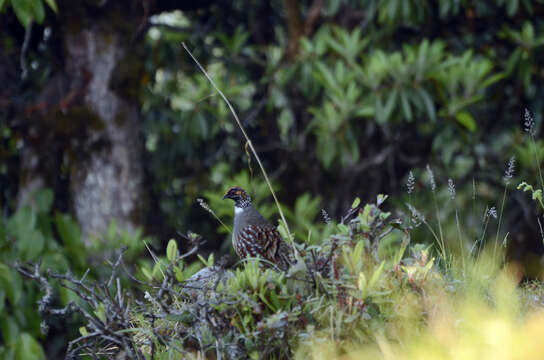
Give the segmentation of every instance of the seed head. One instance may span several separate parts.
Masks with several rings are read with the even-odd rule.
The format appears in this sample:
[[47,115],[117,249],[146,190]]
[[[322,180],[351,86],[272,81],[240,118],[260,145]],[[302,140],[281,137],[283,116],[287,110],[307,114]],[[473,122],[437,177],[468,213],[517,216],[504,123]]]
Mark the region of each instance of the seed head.
[[429,182],[431,186],[431,189],[434,193],[436,189],[436,184],[433,171],[432,170],[428,164],[427,165],[426,170],[427,170],[429,178]]
[[408,177],[406,185],[407,187],[407,193],[410,194],[414,191],[415,185],[415,179],[414,175],[412,171],[410,171]]
[[410,219],[411,221],[414,225],[414,227],[417,227],[422,224],[421,223],[425,221],[425,219],[424,215],[419,212],[415,207],[409,204],[407,204],[411,214],[411,218]]
[[452,178],[448,179],[448,187],[450,195],[450,199],[453,200],[454,200],[456,196],[456,192],[455,185],[452,179],[450,179]]
[[529,134],[532,136],[536,136],[535,122],[531,114],[527,108],[525,108],[524,115],[524,130]]
[[497,219],[497,211],[495,206],[494,206],[490,208],[489,209],[487,214],[488,218],[490,216],[494,218],[495,219]]
[[509,160],[504,174],[503,179],[506,185],[508,185],[513,176],[515,172],[515,156],[512,156]]
[[214,213],[205,200],[201,198],[197,198],[196,200],[203,209],[212,214],[214,214]]

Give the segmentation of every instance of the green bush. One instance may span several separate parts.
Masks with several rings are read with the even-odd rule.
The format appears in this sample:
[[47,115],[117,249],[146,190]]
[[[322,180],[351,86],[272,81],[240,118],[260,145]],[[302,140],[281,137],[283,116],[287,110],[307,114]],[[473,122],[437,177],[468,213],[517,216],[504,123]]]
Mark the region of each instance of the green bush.
[[[119,230],[113,221],[106,239],[92,239],[88,246],[83,243],[79,226],[69,215],[60,213],[51,214],[54,193],[48,188],[34,193],[29,206],[20,207],[13,215],[0,218],[0,326],[3,342],[0,348],[0,359],[46,359],[41,343],[49,340],[56,345],[49,347],[62,351],[68,341],[68,336],[74,336],[75,328],[64,330],[63,336],[49,339],[48,334],[50,315],[36,305],[43,296],[39,292],[45,290],[42,283],[39,289],[23,277],[14,267],[19,263],[38,263],[41,270],[62,273],[68,271],[79,276],[85,274],[90,279],[106,277],[107,266],[103,261],[104,255],[126,246],[126,261],[133,262],[136,258],[143,268],[149,261],[141,258],[144,242],[150,242],[150,239],[142,239],[140,233],[130,234],[123,230]],[[61,286],[56,280],[52,285],[52,294],[63,307],[72,302],[81,303],[82,301],[73,291]],[[76,325],[82,318],[66,318]],[[123,283],[127,283],[127,276],[122,276]],[[53,321],[54,327],[59,326]]]
[[[70,354],[75,355],[84,349],[105,352],[115,343],[121,344],[118,350],[142,358],[188,358],[220,356],[230,358],[339,358],[343,356],[359,358],[426,359],[453,359],[456,352],[471,360],[477,354],[506,354],[507,358],[533,358],[543,353],[542,345],[528,334],[544,324],[541,314],[544,289],[539,281],[519,286],[520,277],[514,264],[503,266],[502,250],[494,251],[492,241],[481,251],[456,255],[463,258],[463,263],[453,259],[450,246],[446,248],[447,256],[427,245],[413,243],[410,235],[415,225],[411,219],[397,219],[381,208],[388,197],[380,195],[375,204],[361,205],[358,198],[342,222],[327,224],[334,230],[317,244],[297,243],[301,258],[288,272],[278,272],[258,259],[247,259],[238,269],[226,270],[214,263],[213,257],[201,261],[207,266],[195,276],[208,275],[203,282],[191,276],[196,268],[188,267],[174,240],[169,241],[165,257],[157,258],[154,275],[139,281],[137,286],[144,295],[142,299],[112,280],[106,287],[97,287],[91,279],[79,284],[77,279],[68,279],[64,284],[85,290],[84,302],[97,316],[80,329],[82,335],[89,335],[85,342],[77,341]],[[113,275],[118,273],[113,264]]]
[[[40,331],[40,324],[42,320],[36,308],[37,301],[40,297],[38,289],[26,281],[22,277],[13,267],[14,261],[29,262],[35,262],[40,261],[42,269],[54,269],[58,271],[65,271],[71,266],[74,270],[81,269],[85,264],[85,249],[81,240],[78,226],[69,216],[58,214],[53,217],[49,215],[53,201],[53,194],[51,190],[44,190],[34,194],[32,201],[32,207],[23,207],[9,217],[1,219],[0,230],[0,314],[2,334],[4,346],[0,348],[0,358],[5,359],[24,359],[28,358],[45,359],[45,355],[39,341],[43,336]],[[61,235],[62,243],[57,240],[57,233]],[[65,300],[70,294],[64,290]]]

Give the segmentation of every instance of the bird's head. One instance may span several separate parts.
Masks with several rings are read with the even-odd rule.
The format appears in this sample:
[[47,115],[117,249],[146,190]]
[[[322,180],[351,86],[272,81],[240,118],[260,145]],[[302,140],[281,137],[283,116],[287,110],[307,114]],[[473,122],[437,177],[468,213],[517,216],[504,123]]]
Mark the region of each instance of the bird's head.
[[[234,200],[236,205],[241,205],[246,203],[250,203],[251,200],[249,196],[245,190],[238,186],[234,186],[234,187],[229,188],[226,192],[223,197],[223,199],[230,199]],[[244,206],[239,206],[242,207]]]

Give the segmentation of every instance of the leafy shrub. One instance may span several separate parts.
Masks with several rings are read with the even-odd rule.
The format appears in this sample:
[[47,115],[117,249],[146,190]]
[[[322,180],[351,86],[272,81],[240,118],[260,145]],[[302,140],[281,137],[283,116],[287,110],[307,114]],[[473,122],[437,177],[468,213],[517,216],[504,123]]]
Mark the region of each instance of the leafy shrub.
[[[330,327],[330,315],[334,316],[335,323],[349,319],[337,335],[347,336],[355,331],[360,337],[371,329],[365,319],[374,319],[377,323],[398,316],[391,311],[391,305],[387,299],[395,287],[402,286],[416,289],[423,284],[433,265],[422,258],[408,267],[400,263],[409,240],[398,223],[389,223],[390,214],[379,209],[385,198],[380,198],[377,204],[359,208],[356,203],[341,223],[327,225],[337,229],[319,245],[303,244],[296,245],[304,258],[286,274],[259,267],[259,259],[247,262],[240,270],[226,271],[206,260],[209,270],[216,274],[216,279],[204,286],[185,276],[177,275],[185,255],[179,256],[175,242],[170,241],[166,259],[157,259],[160,274],[157,285],[141,284],[147,288],[144,303],[137,300],[117,282],[109,280],[107,290],[95,290],[90,280],[81,281],[68,275],[52,274],[39,275],[29,270],[20,270],[40,281],[49,278],[65,278],[64,286],[71,284],[85,293],[82,298],[93,311],[102,314],[85,326],[85,334],[94,334],[84,339],[95,341],[94,345],[123,344],[125,352],[145,356],[191,352],[193,345],[204,351],[255,357],[264,356],[288,357],[299,342],[311,335],[308,331],[324,331]],[[389,254],[382,259],[377,245],[382,241],[397,250],[380,250]],[[79,343],[71,351],[93,348],[92,342]],[[138,326],[129,332],[126,326],[133,321]],[[107,336],[105,329],[120,329]],[[110,279],[114,279],[118,265],[115,265]],[[87,314],[86,306],[77,311]]]
[[340,357],[410,359],[452,358],[454,353],[470,359],[479,354],[506,354],[510,358],[539,356],[543,350],[539,342],[530,340],[528,334],[542,325],[541,312],[544,299],[544,288],[539,281],[519,286],[520,273],[515,263],[503,265],[502,247],[496,247],[491,233],[481,235],[490,241],[476,240],[477,252],[459,252],[454,260],[452,244],[435,239],[442,248],[412,242],[412,236],[423,221],[432,232],[432,226],[412,207],[412,217],[396,218],[389,212],[382,209],[388,197],[379,194],[374,204],[362,205],[358,198],[338,223],[328,218],[326,226],[332,232],[317,242],[295,242],[301,257],[287,272],[276,272],[273,265],[254,259],[246,259],[238,269],[225,269],[211,257],[200,260],[206,267],[197,272],[198,267],[186,263],[189,256],[197,251],[202,239],[191,233],[186,239],[194,246],[186,253],[180,254],[176,241],[169,241],[165,257],[155,257],[154,271],[143,270],[138,277],[130,276],[137,284],[135,288],[120,281],[123,252],[111,265],[110,273],[106,281],[75,277],[69,272],[41,272],[39,267],[18,266],[18,271],[44,285],[61,278],[60,286],[73,289],[80,299],[56,309],[48,290],[39,302],[42,315],[81,313],[86,323],[80,330],[81,336],[69,343],[68,357],[83,353],[101,353],[111,357],[122,352],[133,358],[190,358],[198,356],[236,358],[332,358]]
[[[78,232],[69,233],[69,229],[77,226],[70,217],[58,214],[52,219],[49,214],[53,200],[53,194],[51,190],[45,190],[35,193],[33,200],[33,207],[23,207],[8,218],[2,218],[0,228],[0,315],[3,341],[4,345],[0,350],[0,357],[5,359],[16,358],[28,358],[45,359],[45,355],[38,339],[42,337],[40,330],[41,317],[34,307],[39,296],[36,288],[23,280],[20,275],[12,266],[14,261],[40,261],[43,269],[51,268],[66,272],[70,265],[75,269],[80,269],[84,264],[85,251]],[[65,246],[61,247],[56,238],[55,231],[59,232]],[[64,296],[69,295],[65,290]]]
[[[53,202],[53,191],[46,189],[34,193],[29,206],[22,207],[9,217],[2,217],[0,224],[0,326],[4,344],[0,348],[0,359],[46,359],[41,342],[48,338],[49,326],[44,320],[49,320],[42,308],[36,308],[40,295],[38,289],[23,279],[21,275],[14,267],[17,263],[37,263],[39,270],[63,273],[69,271],[89,279],[102,278],[106,275],[103,257],[111,249],[126,247],[126,260],[132,262],[134,258],[140,257],[145,240],[138,233],[132,234],[118,230],[114,222],[111,224],[106,244],[103,239],[93,239],[88,247],[83,243],[79,226],[69,215],[58,213],[50,215]],[[65,305],[82,302],[76,293],[53,281],[49,297],[58,297],[58,303]],[[65,337],[54,337],[49,348],[61,352],[68,341]],[[52,320],[52,332],[61,326]],[[64,332],[65,336],[74,336],[74,329]],[[139,260],[142,266],[146,266],[147,260]],[[45,290],[40,283],[41,291]],[[72,322],[81,321],[76,318]]]

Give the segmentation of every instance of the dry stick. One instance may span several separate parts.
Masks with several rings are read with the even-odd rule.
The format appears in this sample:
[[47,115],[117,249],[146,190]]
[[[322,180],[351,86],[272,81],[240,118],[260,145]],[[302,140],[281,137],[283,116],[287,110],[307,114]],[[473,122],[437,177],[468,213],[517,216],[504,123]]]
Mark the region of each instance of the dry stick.
[[290,241],[294,251],[297,258],[300,258],[300,255],[294,245],[293,239],[279,202],[269,180],[268,176],[256,151],[252,143],[240,121],[233,107],[230,102],[220,89],[217,86],[213,80],[199,62],[193,55],[184,42],[182,42],[182,45],[185,50],[190,56],[208,80],[226,103],[243,135],[245,137],[247,144],[251,150],[257,161],[267,184],[271,192],[274,199],[282,220],[287,232]]

